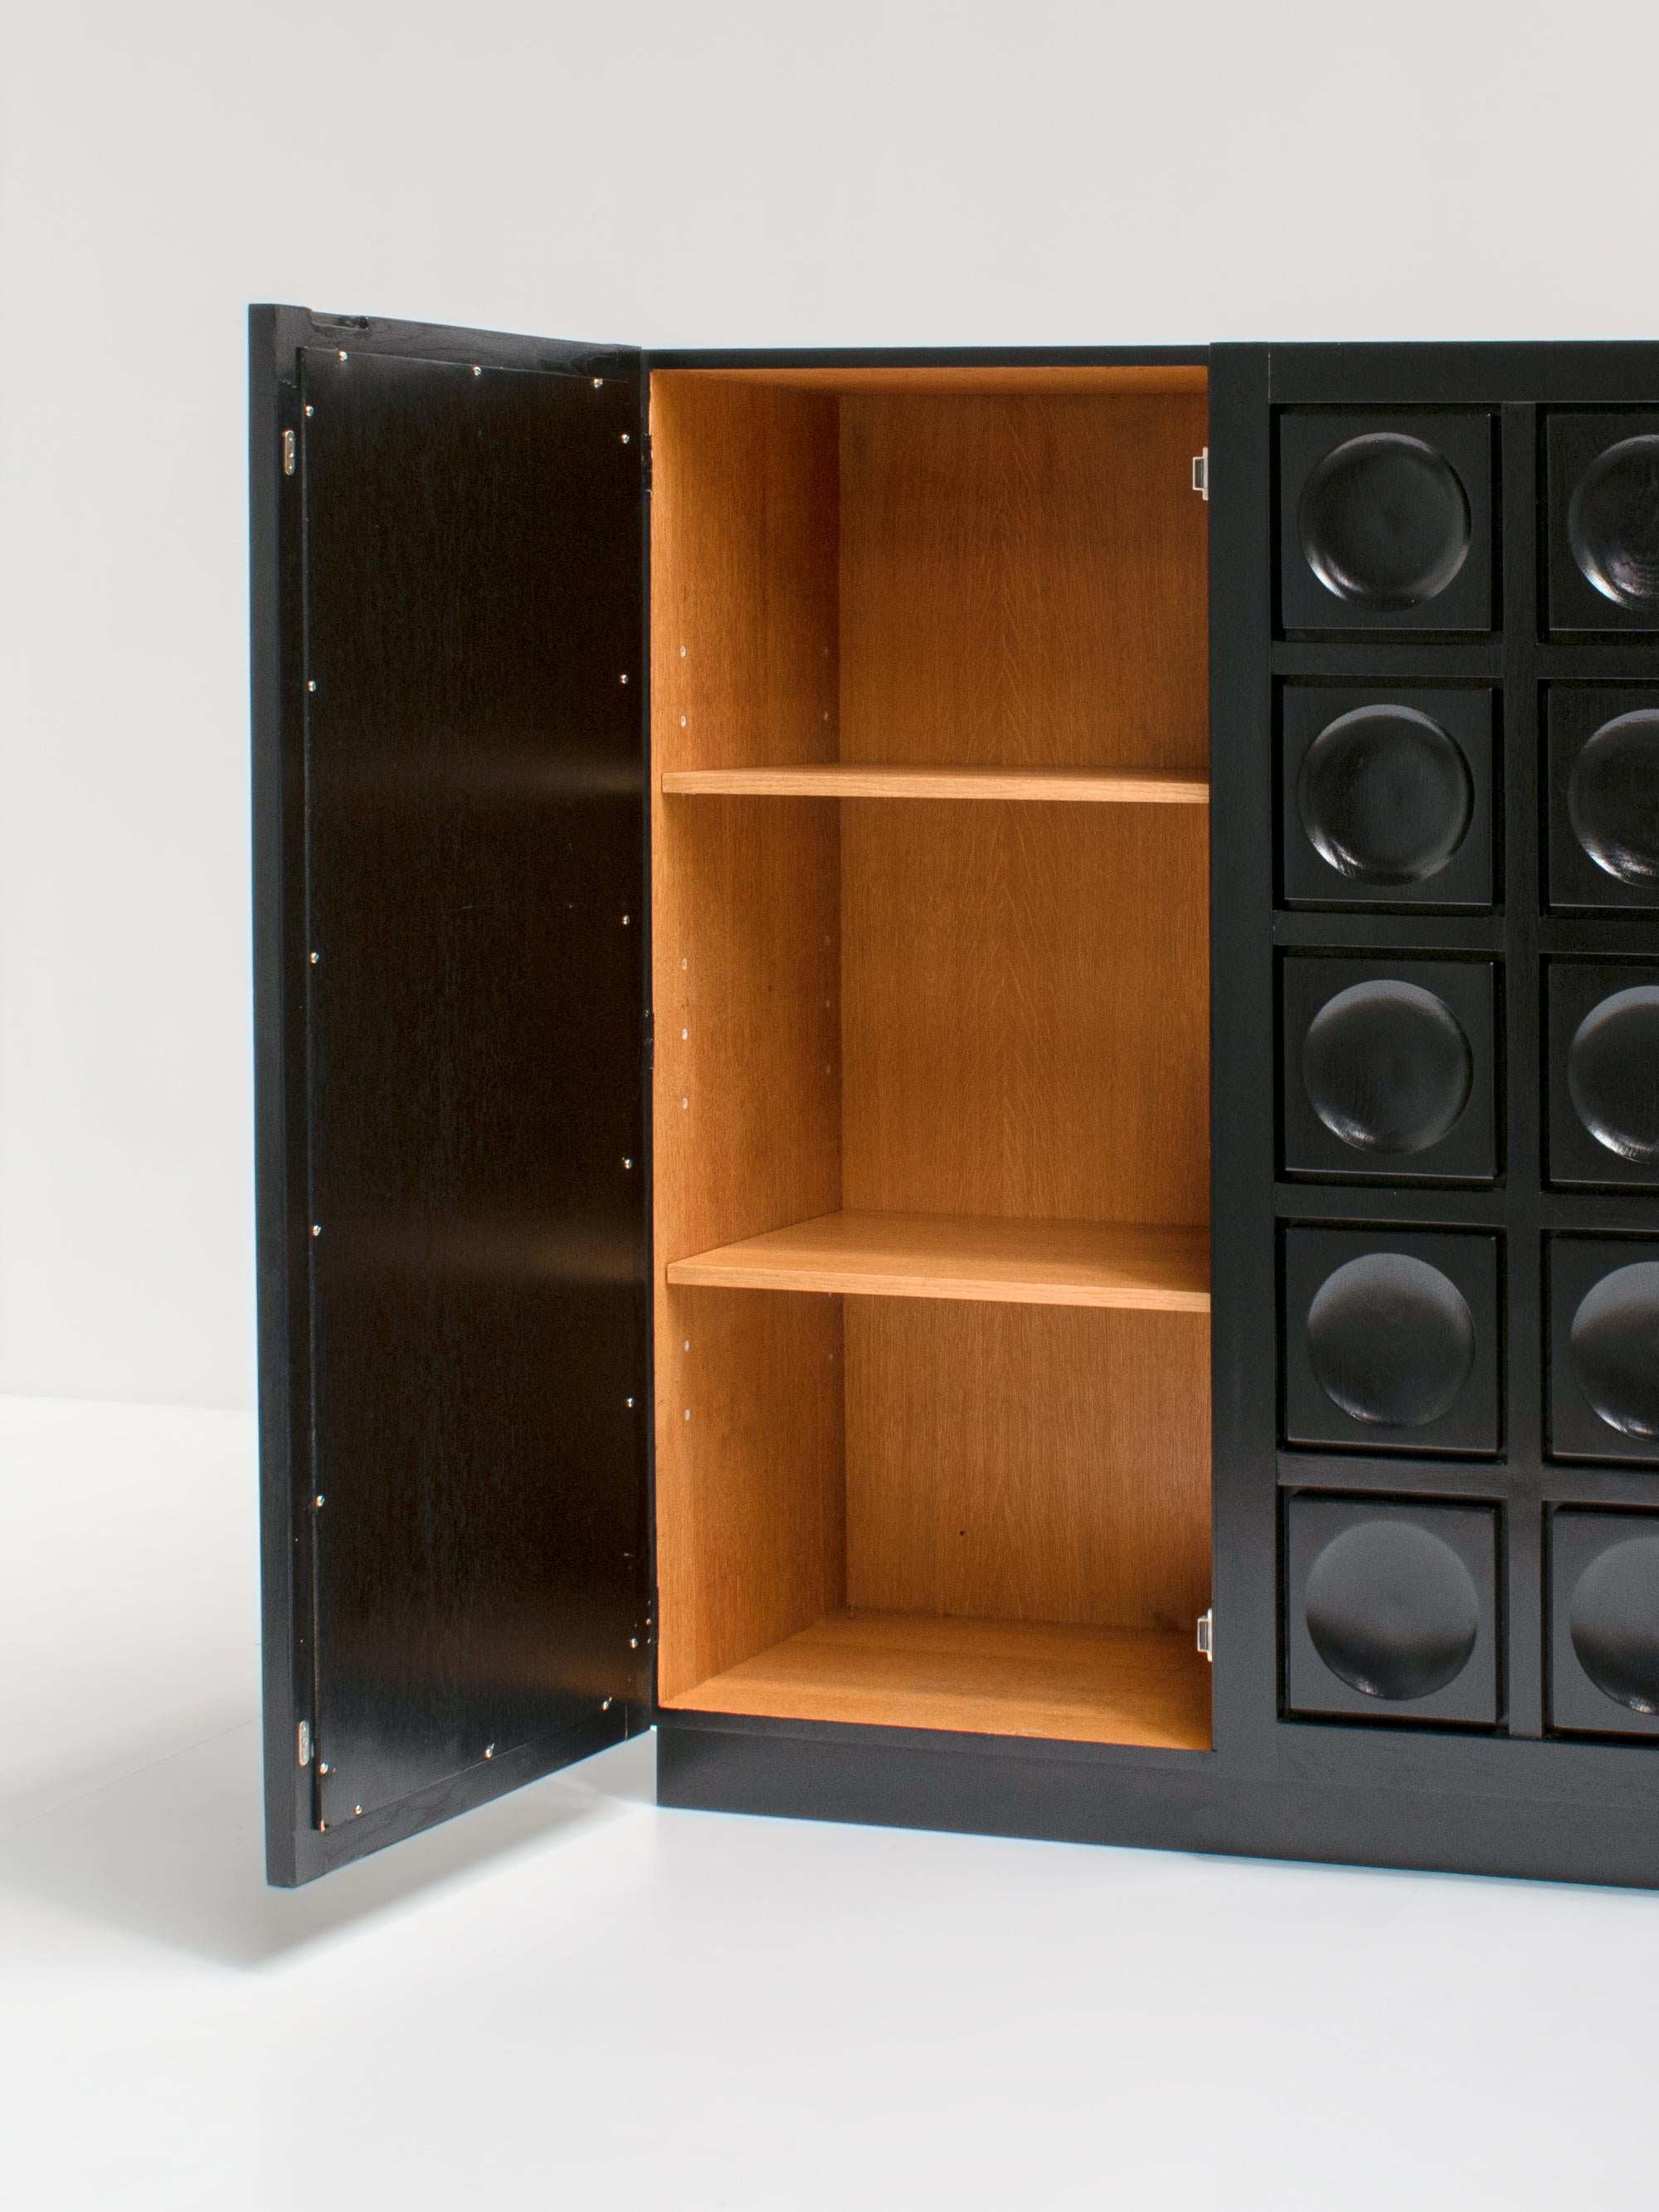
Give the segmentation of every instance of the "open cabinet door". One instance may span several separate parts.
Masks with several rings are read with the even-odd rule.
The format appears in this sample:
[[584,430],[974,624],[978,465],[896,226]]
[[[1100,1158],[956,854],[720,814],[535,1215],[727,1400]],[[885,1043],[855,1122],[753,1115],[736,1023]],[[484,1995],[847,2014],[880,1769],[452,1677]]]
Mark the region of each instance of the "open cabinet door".
[[277,1884],[305,1881],[635,1732],[650,1720],[648,1079],[643,378],[639,353],[259,307],[250,318],[259,1317],[268,1870]]

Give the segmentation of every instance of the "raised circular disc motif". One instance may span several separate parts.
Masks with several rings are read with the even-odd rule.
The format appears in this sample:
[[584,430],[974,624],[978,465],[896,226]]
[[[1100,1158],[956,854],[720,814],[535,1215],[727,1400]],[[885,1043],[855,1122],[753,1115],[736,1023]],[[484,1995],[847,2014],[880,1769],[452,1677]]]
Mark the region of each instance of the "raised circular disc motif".
[[1308,1097],[1323,1125],[1353,1149],[1391,1156],[1415,1154],[1442,1140],[1455,1125],[1468,1103],[1473,1082],[1474,1058],[1468,1037],[1451,1010],[1434,994],[1397,979],[1364,981],[1338,994],[1320,1009],[1306,1030],[1302,1054],[1302,1075]]
[[1336,719],[1319,733],[1304,757],[1297,784],[1298,809],[1305,834],[1326,862],[1348,878],[1393,888],[1425,880],[1444,867],[1464,842],[1473,817],[1474,794],[1469,770],[1460,747],[1443,728],[1418,710],[1398,706],[1359,708]]
[[1600,1418],[1618,1432],[1643,1439],[1659,1438],[1659,1262],[1642,1261],[1615,1269],[1595,1283],[1579,1304],[1570,1329],[1569,1351],[1573,1370],[1587,1400]]
[[1599,454],[1584,472],[1570,497],[1567,520],[1569,544],[1578,568],[1591,586],[1612,603],[1633,611],[1659,613],[1659,435],[1644,434],[1619,441]]
[[1607,874],[1626,884],[1644,887],[1659,885],[1659,710],[1638,709],[1611,720],[1595,732],[1574,761],[1568,784],[1568,812],[1574,836],[1589,859]]
[[1325,1664],[1352,1687],[1369,1696],[1395,1701],[1425,1698],[1445,1687],[1462,1673],[1474,1649],[1480,1626],[1479,1595],[1468,1567],[1449,1545],[1419,1524],[1395,1518],[1358,1522],[1335,1536],[1315,1559],[1305,1588],[1305,1619],[1311,1640]]
[[1392,1252],[1364,1254],[1334,1270],[1315,1295],[1306,1319],[1306,1344],[1314,1376],[1334,1403],[1357,1422],[1417,1428],[1438,1419],[1453,1407],[1473,1369],[1477,1345],[1473,1316],[1460,1290],[1442,1271],[1415,1257]]
[[1573,1649],[1586,1674],[1603,1693],[1631,1710],[1648,1716],[1659,1712],[1659,1537],[1638,1537],[1616,1543],[1591,1560],[1576,1583],[1569,1607],[1569,1632]]
[[1407,611],[1436,597],[1454,580],[1467,558],[1472,538],[1471,510],[1461,478],[1443,453],[1423,440],[1393,432],[1379,432],[1351,438],[1324,456],[1305,481],[1298,507],[1298,531],[1303,554],[1320,581],[1339,599],[1376,612]]
[[1643,986],[1616,992],[1595,1005],[1580,1024],[1567,1050],[1567,1084],[1573,1108],[1588,1132],[1616,1157],[1634,1164],[1659,1164],[1659,987]]

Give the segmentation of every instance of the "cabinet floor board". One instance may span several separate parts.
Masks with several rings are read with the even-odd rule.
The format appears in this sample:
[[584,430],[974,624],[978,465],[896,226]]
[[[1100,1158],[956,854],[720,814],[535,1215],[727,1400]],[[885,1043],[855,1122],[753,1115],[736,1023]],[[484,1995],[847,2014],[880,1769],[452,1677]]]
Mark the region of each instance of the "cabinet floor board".
[[1187,1634],[1163,1630],[1127,1630],[849,1610],[830,1614],[813,1626],[665,1703],[677,1709],[1153,1747],[1207,1750],[1211,1744],[1208,1668]]

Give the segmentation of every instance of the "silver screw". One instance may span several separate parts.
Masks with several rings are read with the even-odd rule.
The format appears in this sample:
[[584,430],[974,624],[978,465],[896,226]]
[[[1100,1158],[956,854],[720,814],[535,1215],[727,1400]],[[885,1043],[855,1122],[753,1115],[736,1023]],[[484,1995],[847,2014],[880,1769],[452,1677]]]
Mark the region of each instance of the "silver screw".
[[494,1751],[495,1747],[494,1741],[485,1747],[483,1755],[486,1760],[493,1759]]
[[630,434],[625,432],[621,434],[621,442],[625,445],[631,443]]
[[313,1224],[311,1232],[313,1238],[320,1237],[322,1231],[320,1224]]
[[594,377],[592,380],[592,388],[596,390],[603,387],[604,380],[599,377]]
[[623,1169],[631,1170],[633,1162],[631,1157],[624,1156],[623,1162]]
[[631,1409],[635,1407],[635,1401],[634,1396],[629,1396],[626,1401],[627,1407]]
[[318,684],[316,679],[308,679],[307,685],[307,692],[314,694],[318,690]]
[[689,1109],[689,1097],[684,1095],[681,1101],[682,1109]]
[[684,658],[688,657],[688,647],[683,643],[679,649],[679,657]]
[[691,1410],[689,1407],[684,1409],[683,1417],[685,1421],[689,1422],[691,1418]]
[[307,417],[314,417],[315,411],[314,405],[308,404],[305,406],[304,412]]
[[324,1494],[319,1492],[314,1498],[314,1504],[316,1508],[320,1509],[325,1505],[325,1498]]
[[319,1775],[326,1775],[330,1771],[327,1762],[320,1762],[319,1769]]
[[639,1646],[639,1640],[636,1636],[629,1638],[629,1649],[637,1650]]
[[613,1701],[611,1698],[607,1697],[602,1700],[601,1708],[602,1711],[610,1710]]
[[625,912],[622,918],[622,926],[626,927],[629,926],[631,921],[631,915]]
[[328,1829],[328,1823],[325,1820],[319,1820],[319,1832],[326,1832]]
[[683,1340],[683,1351],[689,1352],[690,1346],[690,1340],[687,1339]]
[[320,954],[313,950],[309,955],[310,964],[319,964]]
[[354,1812],[356,1815],[361,1816],[362,1812],[362,1808],[360,1802],[354,1806]]
[[619,679],[621,684],[626,686],[629,680],[628,673],[624,672],[620,675]]
[[688,726],[688,719],[686,715],[682,714],[679,719],[679,726],[683,728]]
[[339,362],[343,363],[349,361],[349,353],[340,349],[337,353],[337,359]]
[[471,373],[474,377],[477,377],[481,375],[481,368],[479,365],[474,364],[471,368]]

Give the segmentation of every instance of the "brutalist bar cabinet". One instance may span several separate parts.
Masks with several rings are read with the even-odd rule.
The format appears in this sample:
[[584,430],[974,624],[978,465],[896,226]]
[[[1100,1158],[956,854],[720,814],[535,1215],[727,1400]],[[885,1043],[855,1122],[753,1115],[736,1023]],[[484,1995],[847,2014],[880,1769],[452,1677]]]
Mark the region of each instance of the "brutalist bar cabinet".
[[652,353],[261,307],[251,320],[261,1380],[270,1873],[299,1882],[653,1725],[663,1802],[683,1806],[1633,1883],[1659,1882],[1659,345],[1492,344],[871,353]]

